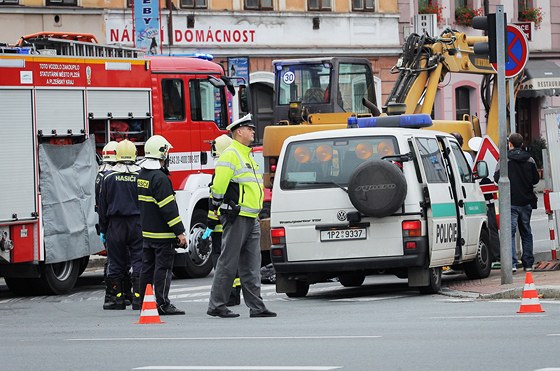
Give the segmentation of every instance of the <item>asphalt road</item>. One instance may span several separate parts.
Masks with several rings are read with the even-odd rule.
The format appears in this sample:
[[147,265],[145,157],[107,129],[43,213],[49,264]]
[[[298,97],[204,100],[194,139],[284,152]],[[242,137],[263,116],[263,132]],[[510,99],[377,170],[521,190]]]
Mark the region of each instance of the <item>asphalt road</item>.
[[0,329],[3,341],[0,360],[3,370],[122,370],[131,369],[154,370],[417,370],[464,370],[487,369],[530,370],[560,367],[557,351],[560,345],[560,301],[541,301],[546,313],[522,315],[516,313],[519,307],[519,300],[485,301],[452,298],[440,295],[423,296],[408,288],[405,281],[391,276],[370,276],[361,288],[344,288],[337,281],[313,285],[307,298],[290,299],[282,294],[276,294],[273,285],[263,285],[263,298],[270,309],[278,312],[279,317],[251,319],[245,305],[233,308],[242,316],[234,319],[213,318],[205,315],[212,278],[173,281],[170,296],[175,304],[188,312],[186,316],[161,317],[165,324],[138,325],[139,311],[102,311],[103,292],[101,271],[87,273],[80,279],[78,290],[70,295],[24,298],[14,298],[0,285]]

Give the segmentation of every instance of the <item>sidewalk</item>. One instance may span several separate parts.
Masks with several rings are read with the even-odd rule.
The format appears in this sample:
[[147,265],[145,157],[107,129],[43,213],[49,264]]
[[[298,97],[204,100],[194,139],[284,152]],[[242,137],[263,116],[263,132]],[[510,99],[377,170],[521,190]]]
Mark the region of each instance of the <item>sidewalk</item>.
[[[441,293],[449,296],[466,297],[480,299],[520,299],[524,288],[526,274],[523,269],[518,268],[517,272],[513,274],[513,284],[501,285],[501,270],[492,270],[488,278],[476,280],[469,280],[464,273],[455,275],[443,276],[442,289]],[[532,272],[534,284],[540,298],[547,299],[556,299],[560,300],[560,270],[555,271]]]

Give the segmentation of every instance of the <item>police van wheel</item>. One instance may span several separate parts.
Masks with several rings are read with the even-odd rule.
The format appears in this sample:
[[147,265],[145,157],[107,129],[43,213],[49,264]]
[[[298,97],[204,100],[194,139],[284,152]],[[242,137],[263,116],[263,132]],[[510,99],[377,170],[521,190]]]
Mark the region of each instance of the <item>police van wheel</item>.
[[433,268],[429,268],[429,284],[426,286],[422,286],[418,288],[421,294],[437,294],[441,289],[442,275],[442,271],[441,267],[437,267]]
[[356,209],[366,215],[374,217],[383,217],[391,215],[400,208],[401,208],[407,193],[407,183],[405,177],[399,167],[387,161],[379,160],[374,160],[365,162],[359,166],[350,177],[348,187],[348,194],[351,202]]
[[340,282],[342,286],[347,287],[358,287],[362,285],[365,279],[365,274],[361,272],[353,272],[349,273],[346,273],[342,274],[338,277]]
[[488,232],[484,230],[481,233],[476,258],[472,261],[464,264],[464,271],[466,275],[469,279],[479,279],[488,277],[490,273],[491,269],[491,260],[489,250],[489,241]]
[[295,298],[304,297],[308,294],[309,288],[309,283],[302,281],[297,280],[299,281],[296,281],[296,290],[293,292],[286,293],[287,296],[291,298]]
[[188,250],[185,254],[185,264],[180,266],[174,266],[173,271],[174,275],[178,278],[202,278],[208,276],[212,269],[211,250],[204,252],[200,252],[198,242],[199,238],[204,232],[206,228],[207,212],[201,209],[198,209],[194,211],[192,216]]

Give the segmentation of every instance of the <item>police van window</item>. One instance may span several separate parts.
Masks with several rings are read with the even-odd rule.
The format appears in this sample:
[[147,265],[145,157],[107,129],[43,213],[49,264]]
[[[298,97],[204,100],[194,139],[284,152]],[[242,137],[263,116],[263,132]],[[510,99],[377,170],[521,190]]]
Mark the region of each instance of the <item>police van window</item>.
[[191,111],[191,119],[194,121],[213,121],[220,129],[225,129],[227,125],[227,106],[224,88],[215,87],[207,80],[189,80],[189,87]]
[[462,183],[470,182],[470,183],[474,182],[473,175],[472,177],[472,172],[468,163],[461,148],[459,147],[458,143],[450,142],[451,149],[456,159],[457,164],[461,179]]
[[428,183],[444,183],[448,181],[448,179],[441,152],[437,140],[434,138],[415,138],[419,150],[423,167],[425,171]]
[[324,139],[291,143],[287,148],[282,173],[280,177],[280,185],[282,189],[306,189],[329,188],[343,186],[347,186],[351,175],[359,165],[369,160],[379,159],[390,155],[399,154],[399,149],[395,137],[386,136],[366,137],[331,139]]
[[178,79],[162,79],[162,94],[163,102],[164,120],[169,121],[184,121],[185,117],[183,80]]

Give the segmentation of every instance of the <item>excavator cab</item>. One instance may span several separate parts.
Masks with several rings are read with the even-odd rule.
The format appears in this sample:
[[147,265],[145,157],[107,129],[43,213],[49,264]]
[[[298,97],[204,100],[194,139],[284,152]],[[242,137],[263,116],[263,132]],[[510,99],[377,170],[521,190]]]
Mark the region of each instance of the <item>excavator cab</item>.
[[299,124],[308,122],[309,115],[339,113],[358,114],[371,112],[362,102],[364,98],[376,105],[373,76],[370,63],[367,59],[359,58],[346,58],[332,57],[330,58],[311,58],[273,61],[275,75],[274,120],[278,123]]

